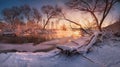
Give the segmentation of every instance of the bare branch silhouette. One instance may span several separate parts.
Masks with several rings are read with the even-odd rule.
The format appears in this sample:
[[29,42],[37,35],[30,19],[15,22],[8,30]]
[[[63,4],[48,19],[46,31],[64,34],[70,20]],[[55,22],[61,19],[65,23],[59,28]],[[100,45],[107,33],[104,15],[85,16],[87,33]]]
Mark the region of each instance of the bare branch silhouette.
[[[67,5],[67,6],[74,9],[78,9],[76,10],[87,12],[91,14],[95,20],[99,31],[102,31],[102,25],[107,16],[112,8],[113,8],[114,4],[115,4],[120,0],[71,0],[65,4]],[[96,12],[103,14],[102,15],[101,20],[98,20],[98,18],[96,14]]]

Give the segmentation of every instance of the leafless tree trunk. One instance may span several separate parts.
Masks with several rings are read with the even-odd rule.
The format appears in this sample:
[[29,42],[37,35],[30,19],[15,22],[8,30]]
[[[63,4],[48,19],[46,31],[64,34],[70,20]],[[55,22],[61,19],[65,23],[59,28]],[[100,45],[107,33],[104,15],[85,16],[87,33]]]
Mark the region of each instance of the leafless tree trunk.
[[47,18],[47,22],[46,20],[44,27],[43,25],[43,29],[44,31],[46,27],[49,22],[49,20],[50,20],[52,16],[51,16]]
[[[73,0],[71,1],[70,1],[67,3],[70,8],[76,9],[80,11],[88,12],[92,15],[96,22],[96,24],[98,28],[99,31],[102,32],[102,25],[104,22],[104,21],[112,8],[118,1],[119,0],[92,0],[90,3],[89,0]],[[97,16],[96,13],[97,12],[98,12],[102,14],[101,20],[99,21]]]

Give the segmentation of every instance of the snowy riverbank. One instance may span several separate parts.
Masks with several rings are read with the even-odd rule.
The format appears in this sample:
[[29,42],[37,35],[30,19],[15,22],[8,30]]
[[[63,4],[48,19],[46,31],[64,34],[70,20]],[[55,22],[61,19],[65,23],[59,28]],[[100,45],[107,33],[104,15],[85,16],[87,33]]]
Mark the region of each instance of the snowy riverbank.
[[[43,52],[39,53],[11,53],[3,54],[5,53],[0,54],[0,66],[3,67],[119,67],[120,63],[120,51],[118,51],[118,49],[116,47],[112,48],[108,46],[102,46],[102,48],[100,48],[96,47],[94,51],[86,55],[85,56],[85,57],[84,57],[80,55],[69,57],[67,57],[63,55],[57,55],[56,56],[57,52],[41,53]],[[88,59],[84,58],[87,57],[88,58],[90,59]]]
[[119,67],[120,65],[120,50],[119,52],[120,46],[120,42],[118,39],[117,41],[112,39],[107,39],[109,40],[105,40],[103,43],[99,43],[97,46],[93,46],[91,50],[93,50],[89,53],[84,55],[77,55],[71,56],[69,57],[61,54],[57,54],[59,53],[59,50],[55,50],[48,52],[40,52],[36,53],[28,52],[22,52],[18,53],[20,52],[12,53],[1,53],[0,56],[0,67]]

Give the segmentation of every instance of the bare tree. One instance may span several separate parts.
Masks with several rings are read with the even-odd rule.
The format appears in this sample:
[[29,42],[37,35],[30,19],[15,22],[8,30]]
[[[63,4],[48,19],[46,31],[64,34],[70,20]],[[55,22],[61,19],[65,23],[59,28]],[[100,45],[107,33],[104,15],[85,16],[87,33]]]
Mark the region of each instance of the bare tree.
[[42,19],[42,16],[39,10],[38,12],[38,9],[34,8],[32,9],[33,13],[32,11],[33,16],[32,14],[34,22],[37,23],[37,28],[40,28],[41,30],[41,25],[40,27],[39,23]]
[[44,5],[44,7],[43,5],[41,9],[42,11],[46,16],[47,17],[46,20],[45,24],[43,28],[44,29],[45,29],[50,20],[50,19],[55,18],[60,16],[61,10],[58,6],[52,7],[54,6],[48,5]]
[[32,8],[28,5],[24,5],[19,8],[21,8],[21,12],[24,18],[25,19],[26,19],[28,23],[32,23],[31,22],[36,25],[37,24],[37,28],[41,28],[40,24],[39,26],[38,24],[42,19],[42,15],[38,9],[34,8]]
[[5,21],[9,23],[12,29],[16,28],[15,27],[15,22],[17,21],[15,21],[18,17],[20,15],[20,11],[18,7],[13,7],[11,8],[7,8],[3,9],[2,14],[4,18]]
[[11,24],[12,27],[10,28],[15,29],[16,25],[18,24],[22,24],[26,21],[24,20],[27,20],[27,22],[31,22],[36,23],[34,22],[38,23],[42,18],[42,17],[41,13],[35,8],[32,8],[28,5],[23,5],[19,7],[17,7],[7,8],[2,11],[2,14],[4,18],[4,20],[10,24]]
[[42,16],[40,12],[37,10],[39,9],[33,8],[33,17],[36,22],[36,23],[40,23],[39,22],[42,18]]
[[20,7],[21,13],[23,18],[27,20],[27,21],[31,21],[32,12],[32,8],[28,5],[24,5]]
[[48,24],[50,19],[58,17],[61,18],[62,16],[64,20],[69,21],[69,22],[79,26],[81,28],[79,29],[83,31],[88,34],[89,34],[82,26],[82,25],[78,23],[67,18],[66,17],[64,12],[63,12],[61,7],[55,6],[55,7],[48,5],[46,5],[42,7],[42,10],[44,14],[46,14],[47,19],[43,28],[44,30],[47,24]]
[[[95,20],[96,23],[99,30],[100,31],[102,31],[102,25],[105,19],[109,13],[110,11],[113,7],[118,1],[119,0],[70,0],[70,1],[66,3],[68,7],[69,6],[71,8],[81,11],[87,12],[90,13]],[[96,13],[100,13],[102,16],[100,20],[98,18],[96,14]]]

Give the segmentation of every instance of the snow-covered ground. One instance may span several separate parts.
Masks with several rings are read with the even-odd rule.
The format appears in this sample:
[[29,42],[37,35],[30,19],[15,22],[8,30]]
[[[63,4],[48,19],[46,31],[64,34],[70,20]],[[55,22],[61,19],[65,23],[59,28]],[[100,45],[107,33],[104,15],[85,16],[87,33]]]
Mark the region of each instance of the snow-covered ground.
[[[88,54],[83,56],[81,55],[77,55],[70,57],[68,57],[64,55],[59,54],[58,55],[59,51],[53,51],[45,53],[39,52],[41,53],[11,53],[3,54],[5,53],[0,54],[0,67],[119,67],[120,65],[120,52],[118,47],[113,47],[113,48],[107,45],[103,45],[105,46],[101,46],[101,48],[99,47],[95,47],[94,50],[95,51],[93,51]],[[88,59],[85,58],[90,58]]]
[[115,39],[113,38],[109,38],[111,39],[107,39],[102,42],[103,43],[98,43],[97,45],[92,47],[91,50],[92,51],[87,54],[82,55],[66,56],[64,55],[59,53],[59,50],[56,49],[48,52],[39,52],[35,53],[29,52],[24,52],[8,53],[1,53],[0,56],[0,67],[120,67],[120,38]]

